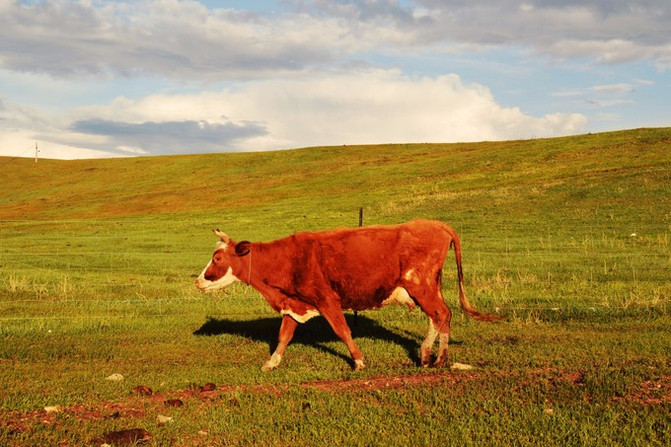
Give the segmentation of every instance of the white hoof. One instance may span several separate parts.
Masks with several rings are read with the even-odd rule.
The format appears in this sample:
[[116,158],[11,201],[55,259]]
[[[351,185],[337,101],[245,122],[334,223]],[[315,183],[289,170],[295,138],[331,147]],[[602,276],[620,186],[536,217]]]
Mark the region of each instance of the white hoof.
[[279,365],[281,360],[281,356],[277,354],[273,354],[267,362],[265,362],[261,369],[264,372],[273,370],[274,369]]
[[362,359],[355,360],[355,365],[354,369],[355,371],[359,371],[365,369],[366,367]]

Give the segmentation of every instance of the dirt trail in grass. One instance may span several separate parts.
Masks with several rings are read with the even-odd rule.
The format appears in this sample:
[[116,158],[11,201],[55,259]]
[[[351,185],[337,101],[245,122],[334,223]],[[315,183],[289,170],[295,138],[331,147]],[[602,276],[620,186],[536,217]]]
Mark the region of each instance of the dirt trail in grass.
[[[149,416],[156,417],[160,414],[170,414],[175,411],[172,407],[186,405],[227,405],[234,408],[240,405],[236,397],[236,393],[249,393],[270,394],[279,396],[296,389],[313,390],[324,392],[360,392],[430,386],[443,386],[453,388],[457,394],[460,386],[475,381],[489,380],[498,377],[519,376],[519,388],[542,380],[553,386],[562,382],[583,387],[584,373],[577,371],[555,371],[543,369],[515,372],[488,372],[480,370],[468,371],[433,371],[411,375],[383,376],[369,378],[321,380],[295,384],[228,385],[220,386],[209,384],[194,389],[172,390],[149,394],[139,394],[136,387],[128,392],[132,395],[113,401],[102,401],[86,405],[80,404],[62,408],[58,407],[32,411],[12,411],[0,413],[0,428],[12,432],[23,432],[39,424],[46,426],[58,425],[59,414],[71,415],[81,421],[101,419],[139,419]],[[627,395],[614,398],[619,402],[631,402],[643,405],[662,405],[671,403],[671,376],[666,375],[654,381],[644,381],[637,390]]]
[[52,426],[58,424],[59,415],[64,414],[74,417],[82,421],[102,419],[139,419],[150,415],[169,414],[173,409],[169,406],[193,405],[195,400],[197,405],[223,404],[235,407],[240,405],[235,397],[236,393],[247,393],[270,394],[279,396],[293,389],[312,389],[325,392],[336,392],[363,391],[432,385],[453,386],[461,382],[480,379],[484,373],[457,373],[445,371],[418,374],[414,375],[382,376],[372,378],[321,380],[296,384],[225,385],[219,386],[210,383],[197,388],[177,390],[168,390],[148,395],[135,392],[139,386],[129,390],[130,396],[113,401],[102,401],[89,404],[81,404],[65,407],[58,406],[40,410],[0,412],[0,428],[12,432],[23,432],[37,425]]

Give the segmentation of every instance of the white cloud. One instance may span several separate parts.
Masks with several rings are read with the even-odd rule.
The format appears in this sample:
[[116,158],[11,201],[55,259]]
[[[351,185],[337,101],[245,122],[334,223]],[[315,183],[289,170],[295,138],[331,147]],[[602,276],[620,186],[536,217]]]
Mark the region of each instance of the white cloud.
[[[264,150],[319,145],[474,141],[555,136],[580,132],[586,127],[586,118],[578,114],[551,114],[541,117],[528,116],[519,109],[500,106],[486,87],[477,84],[465,85],[457,75],[415,78],[408,77],[395,70],[369,70],[364,72],[315,73],[297,78],[250,82],[234,89],[202,92],[194,95],[151,95],[137,100],[119,98],[106,105],[75,109],[69,114],[69,122],[56,121],[42,136],[57,146],[101,151],[97,154],[131,155],[135,152],[155,154],[241,150]],[[52,130],[56,124],[62,126],[59,131]]]
[[633,85],[625,83],[618,83],[620,84],[597,85],[593,86],[592,90],[596,92],[607,93],[628,93],[633,92],[635,88]]

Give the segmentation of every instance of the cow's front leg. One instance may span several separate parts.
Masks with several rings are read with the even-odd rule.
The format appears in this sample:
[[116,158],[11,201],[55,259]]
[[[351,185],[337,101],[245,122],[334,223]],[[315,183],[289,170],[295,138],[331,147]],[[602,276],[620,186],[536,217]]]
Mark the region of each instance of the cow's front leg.
[[364,369],[365,365],[363,360],[363,356],[361,352],[354,342],[352,337],[350,328],[347,323],[341,307],[330,307],[319,311],[325,317],[338,337],[345,343],[349,350],[354,363],[354,368],[356,371]]
[[262,371],[269,371],[275,368],[279,365],[289,343],[293,337],[296,328],[299,323],[289,315],[285,315],[282,320],[278,338],[278,345],[268,361],[266,361],[262,367]]

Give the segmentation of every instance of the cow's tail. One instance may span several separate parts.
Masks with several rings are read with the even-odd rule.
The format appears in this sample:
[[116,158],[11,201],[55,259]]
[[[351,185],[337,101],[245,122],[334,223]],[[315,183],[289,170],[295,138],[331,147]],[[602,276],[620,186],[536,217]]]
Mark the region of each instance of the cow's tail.
[[462,309],[472,318],[479,321],[497,321],[502,319],[504,317],[485,314],[481,313],[475,309],[468,299],[465,293],[464,288],[463,274],[461,260],[461,245],[457,233],[453,229],[448,227],[449,228],[449,232],[452,238],[450,245],[454,247],[455,253],[459,285],[459,298]]

